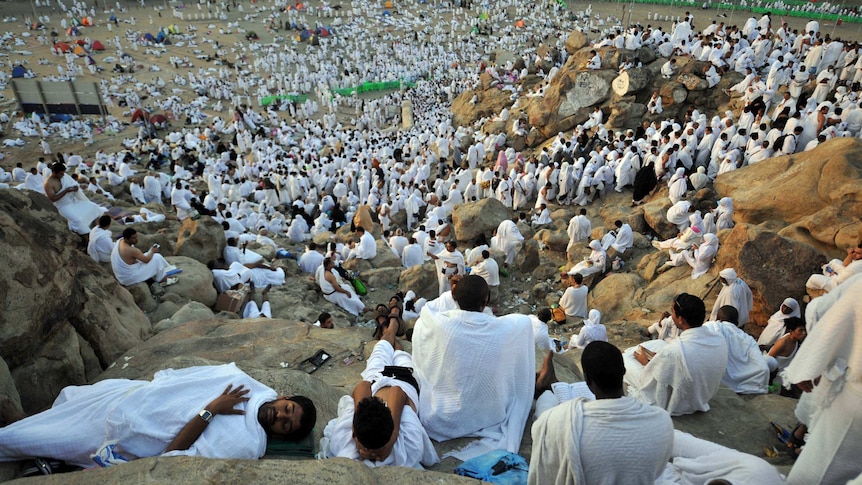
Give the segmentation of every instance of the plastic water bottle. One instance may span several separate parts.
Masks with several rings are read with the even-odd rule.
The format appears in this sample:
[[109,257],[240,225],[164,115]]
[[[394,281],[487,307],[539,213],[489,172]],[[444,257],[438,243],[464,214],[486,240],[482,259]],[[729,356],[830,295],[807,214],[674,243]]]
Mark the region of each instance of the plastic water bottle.
[[276,253],[276,257],[279,259],[286,259],[291,257],[291,256],[290,252],[284,249],[278,249]]

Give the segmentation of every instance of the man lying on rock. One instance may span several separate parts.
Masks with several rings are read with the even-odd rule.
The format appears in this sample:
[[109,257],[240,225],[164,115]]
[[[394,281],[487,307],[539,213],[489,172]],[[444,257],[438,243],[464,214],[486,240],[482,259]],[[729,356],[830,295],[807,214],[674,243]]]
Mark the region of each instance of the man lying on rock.
[[342,396],[338,406],[338,416],[325,427],[321,454],[326,457],[340,457],[363,460],[368,467],[391,466],[402,466],[422,469],[422,465],[430,466],[439,462],[439,458],[418,416],[419,386],[412,374],[413,361],[410,354],[402,350],[396,338],[402,320],[397,315],[390,315],[379,342],[375,346],[368,360],[360,382],[350,396]]
[[276,392],[253,379],[232,364],[157,371],[152,381],[120,379],[110,379],[84,386],[71,386],[63,389],[50,409],[0,428],[0,462],[38,457],[59,459],[80,467],[107,466],[145,457],[182,455],[229,459],[257,459],[266,453],[268,439],[299,441],[307,437],[316,422],[316,408],[310,399],[300,396],[277,396]]

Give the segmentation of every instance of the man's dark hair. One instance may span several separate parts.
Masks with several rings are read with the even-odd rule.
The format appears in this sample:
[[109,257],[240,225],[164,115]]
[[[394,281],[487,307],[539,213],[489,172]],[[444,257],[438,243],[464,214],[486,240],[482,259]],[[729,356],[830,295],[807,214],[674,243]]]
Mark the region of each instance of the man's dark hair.
[[378,449],[383,447],[389,441],[394,430],[394,423],[389,409],[384,402],[377,398],[373,397],[368,397],[360,401],[355,412],[353,422],[353,432],[358,441],[367,448],[372,449]]
[[785,333],[789,333],[795,330],[800,327],[804,327],[805,325],[804,321],[799,317],[789,317],[784,320],[785,329]]
[[122,233],[122,237],[124,240],[129,239],[137,233],[137,231],[133,228],[129,227],[129,228],[124,229]]
[[482,277],[470,274],[463,277],[458,283],[452,291],[452,296],[458,304],[460,309],[466,311],[474,311],[478,312],[482,311],[488,300],[489,296],[489,288],[486,281]]
[[298,429],[288,434],[280,436],[284,439],[290,441],[300,441],[309,435],[312,431],[316,422],[317,414],[315,405],[310,399],[304,396],[293,396],[287,399],[295,402],[303,410],[303,414],[300,420],[300,424]]
[[355,230],[356,232],[364,234],[365,233],[365,229],[361,226],[356,226]]
[[701,299],[693,295],[686,293],[680,293],[674,300],[673,304],[677,315],[685,320],[689,326],[693,328],[702,326],[705,318],[705,305]]
[[540,309],[537,313],[537,318],[544,323],[548,323],[551,320],[552,316],[550,308],[545,307],[545,308]]
[[614,223],[617,228],[621,228],[623,224],[621,220],[616,220],[615,223]]
[[486,259],[490,258],[490,252],[487,250],[483,250],[482,253],[483,258]]
[[98,227],[102,228],[106,228],[110,225],[112,220],[111,216],[107,215],[102,215],[99,219],[98,223]]
[[579,273],[577,273],[571,276],[571,277],[578,285],[582,284],[583,280],[583,275]]
[[230,229],[230,224],[226,221],[222,221],[221,224],[223,229],[227,231],[228,230]]
[[313,251],[317,249],[317,244],[312,241],[311,241],[308,246],[309,250]]
[[318,317],[317,321],[321,323],[321,324],[331,317],[331,316],[332,315],[327,312],[322,312]]
[[587,210],[583,208],[579,210],[579,214],[581,215],[585,215],[587,214]]
[[58,173],[65,172],[66,168],[64,164],[60,162],[56,162],[51,165],[51,171],[54,173]]
[[593,341],[587,345],[582,354],[581,363],[585,378],[590,385],[608,393],[613,393],[622,389],[625,370],[622,354],[617,347],[607,342],[601,341]]
[[724,305],[718,309],[717,314],[717,320],[719,321],[728,322],[738,326],[738,310],[734,307],[730,305]]

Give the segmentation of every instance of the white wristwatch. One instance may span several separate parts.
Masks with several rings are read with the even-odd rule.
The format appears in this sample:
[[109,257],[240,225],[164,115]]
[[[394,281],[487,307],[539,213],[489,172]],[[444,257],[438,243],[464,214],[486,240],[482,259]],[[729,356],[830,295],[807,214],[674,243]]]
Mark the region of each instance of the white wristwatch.
[[209,411],[205,409],[200,412],[198,416],[203,420],[208,423],[213,419],[214,415],[214,414]]

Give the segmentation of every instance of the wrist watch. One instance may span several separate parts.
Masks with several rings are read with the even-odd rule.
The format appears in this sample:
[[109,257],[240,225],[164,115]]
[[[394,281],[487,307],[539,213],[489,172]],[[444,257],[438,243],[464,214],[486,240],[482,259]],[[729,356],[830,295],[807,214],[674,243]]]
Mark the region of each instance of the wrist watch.
[[205,409],[200,412],[198,416],[204,421],[207,423],[211,422],[215,414]]

